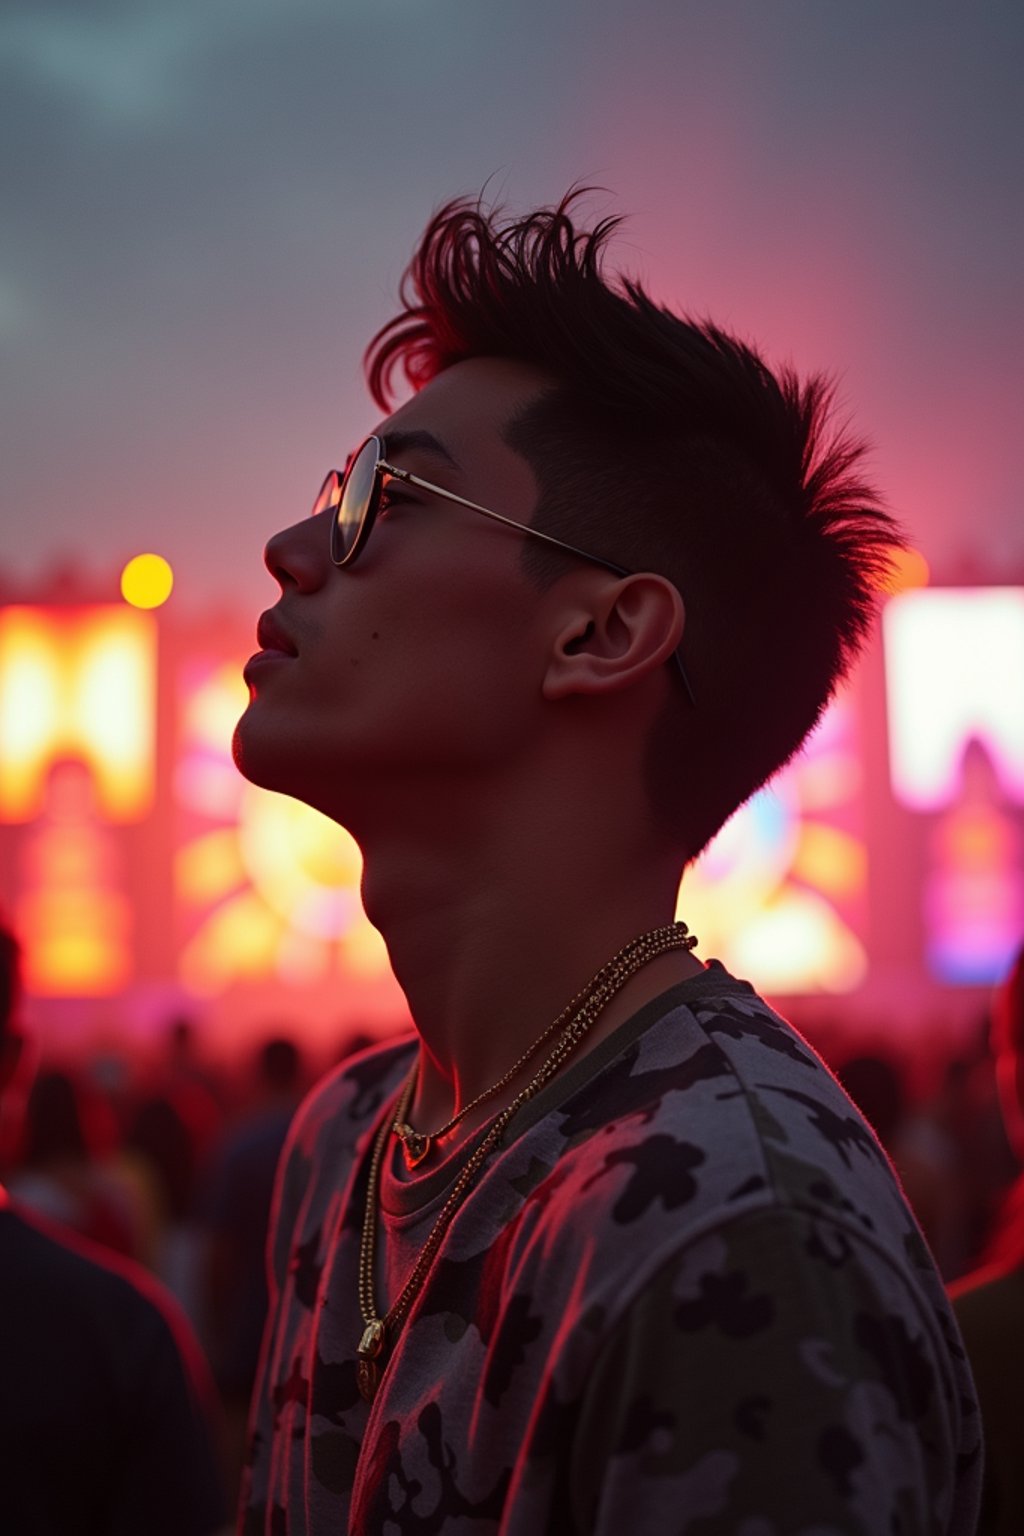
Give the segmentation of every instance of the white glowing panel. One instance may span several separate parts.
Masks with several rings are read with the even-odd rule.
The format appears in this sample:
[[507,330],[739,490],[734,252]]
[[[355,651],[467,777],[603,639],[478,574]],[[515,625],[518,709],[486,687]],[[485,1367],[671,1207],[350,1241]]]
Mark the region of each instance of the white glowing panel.
[[887,604],[883,618],[891,783],[896,798],[913,810],[930,811],[947,806],[958,796],[964,750],[972,739],[981,743],[994,767],[1006,797],[1024,804],[1024,588],[930,589],[902,593]]

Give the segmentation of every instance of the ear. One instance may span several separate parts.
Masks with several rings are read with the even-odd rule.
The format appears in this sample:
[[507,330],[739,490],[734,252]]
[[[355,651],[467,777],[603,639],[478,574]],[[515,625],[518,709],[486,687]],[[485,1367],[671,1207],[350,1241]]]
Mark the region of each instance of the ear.
[[576,694],[589,695],[611,694],[634,686],[668,663],[681,641],[686,618],[681,593],[668,579],[655,573],[643,572],[620,578],[609,576],[590,583],[574,595],[552,647],[544,679],[543,696],[552,701]]

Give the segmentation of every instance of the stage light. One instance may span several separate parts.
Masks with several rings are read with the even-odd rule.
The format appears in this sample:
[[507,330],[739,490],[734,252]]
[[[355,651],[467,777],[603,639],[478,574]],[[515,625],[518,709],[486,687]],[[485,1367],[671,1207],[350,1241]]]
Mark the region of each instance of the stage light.
[[291,985],[311,984],[335,972],[371,985],[388,985],[389,961],[383,941],[364,916],[359,895],[362,861],[358,847],[348,832],[303,804],[244,783],[230,761],[231,730],[249,699],[238,663],[191,668],[182,690],[182,754],[175,773],[175,795],[183,811],[197,823],[175,858],[175,889],[194,926],[181,954],[180,977],[192,992],[212,997],[235,983],[275,976]]
[[867,879],[867,853],[860,827],[862,790],[856,719],[850,700],[841,697],[833,703],[799,755],[774,780],[737,811],[682,879],[676,911],[699,936],[701,953],[716,955],[737,974],[747,976],[768,993],[841,992],[854,989],[866,975],[867,959],[862,937]]
[[916,549],[912,547],[895,552],[889,574],[883,585],[884,591],[891,595],[928,586],[930,576],[930,571],[926,558]]
[[950,805],[958,795],[965,749],[972,739],[982,743],[1007,796],[1024,804],[1024,596],[1022,588],[935,589],[902,593],[887,604],[883,618],[891,781],[896,798],[915,811],[934,811]]
[[120,584],[122,596],[131,606],[142,609],[154,609],[164,604],[171,594],[174,578],[171,566],[162,556],[152,553],[142,553],[129,560],[122,571]]
[[153,618],[112,605],[68,610],[13,606],[0,611],[0,821],[29,822],[42,812],[50,768],[64,757],[84,763],[93,777],[100,815],[113,822],[139,821],[149,810],[154,789],[156,644]]

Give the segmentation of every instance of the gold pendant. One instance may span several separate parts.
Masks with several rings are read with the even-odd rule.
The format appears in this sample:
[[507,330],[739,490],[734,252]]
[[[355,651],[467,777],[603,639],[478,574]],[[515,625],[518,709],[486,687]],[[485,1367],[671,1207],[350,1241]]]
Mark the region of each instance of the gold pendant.
[[360,1395],[368,1403],[373,1403],[380,1381],[380,1371],[376,1361],[360,1359],[357,1366],[357,1382]]
[[365,1328],[358,1347],[357,1382],[360,1393],[365,1401],[372,1402],[378,1390],[386,1354],[386,1328],[383,1320],[373,1319]]
[[430,1149],[431,1137],[416,1132],[409,1124],[403,1122],[393,1125],[393,1132],[401,1142],[406,1163],[408,1169],[412,1170],[426,1158]]

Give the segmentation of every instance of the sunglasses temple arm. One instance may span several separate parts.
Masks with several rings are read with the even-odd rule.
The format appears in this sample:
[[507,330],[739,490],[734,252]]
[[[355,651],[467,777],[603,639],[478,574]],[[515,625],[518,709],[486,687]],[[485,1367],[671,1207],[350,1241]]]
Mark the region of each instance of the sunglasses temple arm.
[[600,565],[618,575],[623,576],[632,574],[621,566],[592,555],[531,525],[514,520],[480,505],[397,467],[381,461],[377,467],[388,475],[479,513],[518,531],[543,540],[554,547]]
[[[601,566],[619,576],[627,576],[631,574],[627,569],[577,548],[528,524],[523,524],[462,497],[383,460],[378,460],[378,471],[474,511],[506,526],[539,539],[564,552],[572,554]],[[673,655],[690,704],[696,708],[696,699],[678,649]]]

